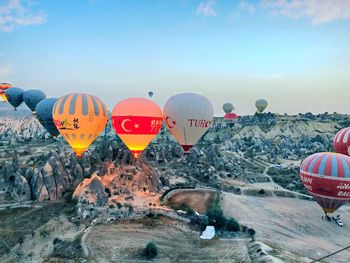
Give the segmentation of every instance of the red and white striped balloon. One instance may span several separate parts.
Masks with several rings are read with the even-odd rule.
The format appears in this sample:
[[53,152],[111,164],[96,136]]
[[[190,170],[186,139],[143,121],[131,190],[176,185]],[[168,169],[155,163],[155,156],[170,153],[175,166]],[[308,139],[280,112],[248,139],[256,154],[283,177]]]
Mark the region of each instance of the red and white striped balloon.
[[342,154],[336,153],[322,152],[324,153],[318,153],[311,155],[305,159],[303,161],[300,168],[300,177],[305,187],[323,209],[325,213],[332,213],[350,200],[350,157]]
[[339,131],[336,135],[333,140],[333,144],[334,148],[337,153],[341,153],[346,155],[350,155],[350,126]]
[[234,113],[228,113],[224,115],[224,119],[225,123],[230,124],[231,124],[235,123],[238,117],[238,115]]

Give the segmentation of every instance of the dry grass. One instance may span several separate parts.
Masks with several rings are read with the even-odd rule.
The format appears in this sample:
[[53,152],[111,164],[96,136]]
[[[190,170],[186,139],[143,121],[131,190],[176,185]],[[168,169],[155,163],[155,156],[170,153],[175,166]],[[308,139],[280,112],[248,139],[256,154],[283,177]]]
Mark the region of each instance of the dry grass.
[[248,254],[246,241],[224,240],[215,239],[210,241],[204,241],[199,239],[200,233],[191,231],[186,225],[169,219],[153,219],[158,221],[155,227],[147,227],[142,221],[133,223],[125,222],[112,225],[96,225],[91,231],[87,239],[88,244],[92,259],[99,262],[136,262],[145,261],[146,259],[142,257],[142,250],[148,242],[152,241],[157,244],[158,251],[158,255],[152,262],[250,262]]

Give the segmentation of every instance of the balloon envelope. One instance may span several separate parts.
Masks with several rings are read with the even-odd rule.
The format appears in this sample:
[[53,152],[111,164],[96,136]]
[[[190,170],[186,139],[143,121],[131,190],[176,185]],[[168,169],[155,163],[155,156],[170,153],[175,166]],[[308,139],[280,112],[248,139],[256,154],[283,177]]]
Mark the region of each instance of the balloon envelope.
[[0,101],[5,102],[7,101],[7,98],[5,92],[6,90],[12,87],[12,85],[8,83],[0,83]]
[[38,103],[42,100],[46,98],[46,96],[44,92],[40,90],[38,90],[32,89],[34,90],[30,90],[24,91],[23,95],[23,99],[26,105],[30,108],[33,113],[35,113],[35,108]]
[[58,136],[59,132],[56,127],[53,121],[52,112],[52,110],[54,106],[58,99],[56,98],[49,98],[41,101],[37,104],[35,110],[37,117],[39,121],[48,132],[54,137]]
[[107,122],[108,114],[107,107],[98,97],[82,93],[72,93],[59,98],[54,106],[52,112],[54,123],[60,133],[70,145],[73,149],[76,155],[80,157],[95,139],[104,129]]
[[148,92],[149,97],[152,98],[153,94],[153,92],[149,91],[151,92]]
[[23,93],[24,93],[23,89],[16,87],[12,87],[14,88],[10,88],[5,91],[6,96],[8,101],[14,108],[16,111],[16,109],[23,101]]
[[266,108],[267,108],[268,104],[267,100],[263,99],[258,99],[255,103],[255,105],[258,110],[258,112],[262,113]]
[[229,124],[233,124],[235,121],[236,123],[236,121],[238,117],[238,115],[234,113],[228,113],[224,115],[224,119],[225,123]]
[[229,113],[230,113],[234,110],[234,106],[230,103],[226,103],[224,104],[223,105],[223,109],[226,114]]
[[339,131],[336,135],[333,140],[333,144],[334,148],[337,153],[341,153],[346,155],[350,155],[350,126]]
[[191,93],[185,93],[172,96],[166,103],[164,107],[164,122],[169,130],[182,147],[187,154],[190,149],[201,137],[213,123],[213,109],[212,105],[208,99],[202,95]]
[[117,134],[129,149],[135,158],[137,158],[157,134],[162,126],[162,112],[159,106],[151,100],[142,98],[129,98],[121,101],[115,106],[112,112],[112,124]]
[[300,169],[300,177],[305,187],[323,209],[325,213],[332,213],[350,200],[350,157],[342,154],[334,153],[316,153],[303,160]]

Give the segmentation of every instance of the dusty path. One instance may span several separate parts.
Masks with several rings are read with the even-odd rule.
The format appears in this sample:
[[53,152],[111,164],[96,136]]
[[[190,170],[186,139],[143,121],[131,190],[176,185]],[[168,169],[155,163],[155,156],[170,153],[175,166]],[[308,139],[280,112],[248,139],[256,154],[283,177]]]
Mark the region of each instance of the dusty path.
[[[295,256],[299,256],[300,262],[310,262],[304,257],[315,259],[340,249],[350,244],[350,205],[339,209],[344,224],[344,228],[337,226],[334,222],[322,221],[321,218],[323,212],[316,202],[307,201],[294,198],[260,197],[237,195],[226,193],[223,194],[222,206],[226,215],[234,216],[242,223],[252,227],[257,231],[257,239],[275,248],[280,252],[284,250],[290,252]],[[323,261],[328,262],[348,263],[350,258],[350,249]]]

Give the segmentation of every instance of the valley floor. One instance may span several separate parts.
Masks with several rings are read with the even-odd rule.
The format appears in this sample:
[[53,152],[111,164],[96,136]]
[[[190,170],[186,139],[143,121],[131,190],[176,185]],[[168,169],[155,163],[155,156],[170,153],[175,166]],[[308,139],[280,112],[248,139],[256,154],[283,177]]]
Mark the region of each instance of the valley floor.
[[[339,209],[336,213],[341,215],[345,227],[340,227],[334,222],[329,222],[321,219],[323,212],[316,202],[293,198],[261,197],[238,195],[224,193],[222,196],[221,205],[226,215],[235,217],[241,223],[255,229],[257,233],[256,239],[272,247],[287,260],[296,260],[296,262],[311,262],[307,259],[317,259],[350,245],[350,206],[345,206]],[[346,250],[321,262],[327,262],[348,263],[350,258],[350,250]]]
[[[9,252],[7,246],[13,246],[18,242],[22,242],[10,253],[16,257],[21,254],[19,262],[43,262],[39,259],[50,258],[53,248],[53,239],[58,238],[76,240],[76,236],[85,229],[84,225],[89,228],[81,242],[83,249],[88,251],[88,256],[85,262],[143,262],[147,260],[142,257],[142,249],[150,240],[157,244],[159,254],[152,262],[226,262],[249,263],[261,262],[252,259],[252,244],[249,239],[216,239],[209,241],[199,240],[200,233],[192,230],[186,223],[162,217],[158,219],[150,218],[138,220],[128,220],[94,225],[90,224],[93,219],[82,221],[77,225],[66,221],[74,216],[74,206],[66,204],[45,203],[42,208],[5,210],[1,212],[1,235],[6,244],[1,244],[0,251],[3,256],[0,261],[12,258],[5,255]],[[306,263],[336,251],[350,244],[350,206],[345,206],[338,211],[344,223],[344,227],[339,227],[335,223],[321,220],[322,211],[316,202],[294,198],[239,195],[223,192],[221,196],[221,205],[226,215],[236,217],[240,223],[256,229],[256,239],[274,249],[268,253],[278,259],[273,262]],[[350,251],[346,250],[323,261],[328,262],[349,263]],[[68,247],[63,254],[70,251],[72,247]],[[31,254],[38,250],[41,254]],[[82,251],[76,252],[82,256]]]

